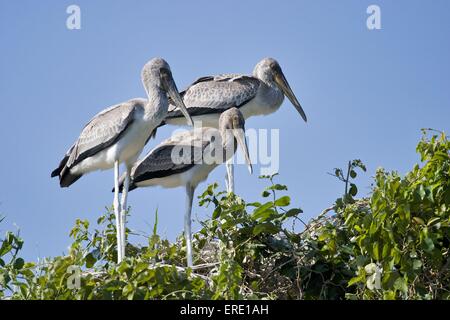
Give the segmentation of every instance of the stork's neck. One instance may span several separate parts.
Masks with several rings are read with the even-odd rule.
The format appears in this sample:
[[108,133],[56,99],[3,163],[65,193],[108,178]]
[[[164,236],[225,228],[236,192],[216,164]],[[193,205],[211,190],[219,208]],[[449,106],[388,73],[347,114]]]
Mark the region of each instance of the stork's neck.
[[265,70],[258,65],[257,65],[253,71],[252,75],[256,78],[263,82],[265,84],[270,87],[277,87],[272,74],[266,70]]
[[263,82],[260,88],[260,92],[259,97],[261,98],[259,104],[259,110],[258,114],[267,114],[275,112],[280,107],[284,100],[284,95],[278,86],[273,80],[264,81],[260,80]]
[[224,162],[228,160],[233,156],[237,149],[237,142],[233,134],[231,129],[227,129],[221,128],[220,133],[221,133],[222,143]]
[[158,86],[150,84],[146,86],[148,101],[147,106],[146,104],[145,109],[144,120],[154,120],[159,123],[164,120],[167,114],[168,108],[168,103],[167,94]]
[[272,87],[276,87],[276,83],[275,82],[271,76],[265,73],[261,73],[257,75],[254,75],[261,81],[268,86]]
[[265,72],[261,72],[258,70],[256,70],[253,76],[257,78],[264,84],[262,87],[263,95],[270,99],[266,101],[273,101],[276,105],[280,106],[283,101],[284,95],[274,80],[272,75],[269,74]]

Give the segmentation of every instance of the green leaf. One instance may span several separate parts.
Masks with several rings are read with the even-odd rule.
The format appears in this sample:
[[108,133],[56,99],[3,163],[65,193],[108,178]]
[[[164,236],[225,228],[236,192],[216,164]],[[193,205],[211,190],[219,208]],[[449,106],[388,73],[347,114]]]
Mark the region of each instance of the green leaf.
[[24,259],[20,258],[17,258],[14,262],[14,269],[18,270],[22,269],[25,263]]
[[275,190],[279,191],[288,190],[287,186],[285,185],[278,184],[274,184],[274,185],[267,187],[266,190]]
[[7,232],[6,235],[5,240],[8,244],[12,244],[15,238],[14,234],[11,232]]
[[396,279],[394,283],[394,288],[404,293],[406,293],[408,290],[407,282],[404,278],[400,277]]
[[273,213],[273,210],[270,208],[273,208],[273,203],[271,202],[267,202],[254,210],[252,217],[253,220],[266,219]]
[[6,240],[2,242],[2,246],[0,248],[0,257],[4,256],[5,255],[11,251],[12,250],[12,246],[13,245],[9,244]]
[[418,259],[414,259],[413,262],[413,269],[416,270],[420,269],[422,266],[422,261]]
[[288,206],[290,203],[290,197],[288,196],[284,196],[276,200],[275,201],[274,205],[280,207]]
[[427,226],[431,226],[435,224],[436,222],[441,220],[441,218],[440,217],[436,217],[431,219],[427,222]]
[[423,185],[420,185],[418,192],[418,194],[421,200],[423,201],[425,199],[426,193],[425,189]]
[[395,300],[396,296],[395,292],[391,290],[389,291],[387,291],[383,292],[383,300]]
[[433,240],[428,237],[424,239],[423,238],[422,245],[423,249],[428,253],[430,253],[434,250],[435,246],[434,245]]
[[358,190],[355,184],[351,184],[350,191],[349,189],[349,194],[354,197],[357,195]]
[[130,268],[129,264],[125,261],[122,261],[119,266],[118,268],[118,272],[121,273],[122,273],[126,271]]
[[251,203],[247,203],[246,206],[249,207],[260,207],[261,205],[261,203],[257,202],[253,202]]
[[391,248],[391,247],[389,243],[385,243],[383,246],[382,253],[382,257],[380,258],[384,259],[390,256]]
[[277,233],[281,230],[277,226],[269,222],[265,223],[259,224],[254,227],[253,232],[254,235],[258,235],[262,233],[267,233],[272,234]]
[[360,283],[364,283],[365,281],[365,273],[363,272],[361,272],[360,275],[357,276],[352,278],[353,279],[350,279],[348,283],[348,287],[352,286],[353,285],[362,282]]
[[267,197],[270,196],[271,193],[270,192],[265,190],[266,191],[263,191],[262,195],[263,197]]
[[86,267],[88,268],[92,268],[96,262],[97,260],[92,253],[93,252],[89,253],[85,258],[86,262]]
[[217,206],[213,212],[212,219],[216,219],[220,216],[222,212],[222,208],[221,206]]
[[285,213],[286,217],[292,217],[296,216],[301,213],[303,213],[303,210],[302,210],[298,208],[294,208],[289,210]]
[[131,300],[133,297],[134,292],[134,288],[132,284],[130,283],[129,283],[124,287],[122,292],[123,296],[127,297],[127,299]]
[[380,260],[380,255],[379,244],[378,242],[374,242],[373,245],[373,256],[375,260]]

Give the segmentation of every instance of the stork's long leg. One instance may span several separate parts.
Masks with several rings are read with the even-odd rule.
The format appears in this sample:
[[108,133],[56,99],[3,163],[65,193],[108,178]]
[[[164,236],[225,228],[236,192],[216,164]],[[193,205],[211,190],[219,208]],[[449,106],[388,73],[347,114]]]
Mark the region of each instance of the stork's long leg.
[[123,183],[122,195],[122,199],[120,201],[121,206],[120,213],[120,223],[121,221],[120,229],[121,233],[120,236],[122,241],[121,244],[121,250],[122,259],[125,258],[125,249],[127,244],[126,231],[127,217],[126,212],[127,214],[127,208],[128,190],[130,187],[130,168],[131,167],[127,166],[125,174],[125,179]]
[[233,192],[234,194],[234,167],[232,157],[226,161],[227,179],[227,191],[229,192]]
[[114,201],[113,203],[116,222],[117,245],[117,253],[118,257],[117,258],[119,264],[122,260],[122,248],[121,250],[122,243],[121,234],[122,236],[121,227],[122,226],[121,221],[120,207],[119,198],[119,162],[117,159],[114,164],[114,187],[115,185],[114,194]]
[[186,244],[187,256],[187,264],[188,268],[193,266],[192,259],[192,248],[191,221],[191,217],[193,198],[195,187],[194,187],[187,183],[186,188],[186,210],[184,219],[185,233]]
[[131,169],[128,165],[126,168],[125,178],[123,186],[121,202],[121,213],[120,211],[121,219],[121,250],[122,250],[121,254],[122,258],[125,258],[126,238],[126,220],[127,202],[130,180],[130,171]]

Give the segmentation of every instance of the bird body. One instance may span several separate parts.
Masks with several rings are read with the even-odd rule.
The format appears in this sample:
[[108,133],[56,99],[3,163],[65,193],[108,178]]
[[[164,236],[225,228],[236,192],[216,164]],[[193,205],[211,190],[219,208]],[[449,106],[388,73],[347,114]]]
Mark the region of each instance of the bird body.
[[203,164],[194,166],[190,169],[179,173],[176,173],[166,177],[155,178],[147,180],[133,184],[130,190],[140,187],[160,186],[164,188],[174,188],[184,186],[188,183],[190,183],[195,186],[196,186],[207,179],[210,172],[217,166]]
[[[185,231],[187,254],[187,266],[192,267],[191,228],[191,211],[194,192],[199,183],[207,179],[210,172],[220,164],[231,158],[237,149],[237,145],[241,146],[243,152],[251,173],[252,171],[244,133],[245,127],[245,121],[240,111],[236,108],[231,108],[222,113],[219,119],[219,129],[204,127],[185,132],[178,133],[164,141],[152,150],[132,167],[130,177],[130,190],[138,188],[158,185],[167,188],[185,186],[187,195],[185,218]],[[119,191],[123,188],[125,179],[123,175],[119,187]]]
[[[140,161],[132,168],[131,174],[130,191],[138,187],[159,186],[166,188],[173,188],[183,186],[190,183],[193,187],[206,180],[210,172],[214,170],[218,165],[232,157],[236,149],[236,145],[232,139],[228,139],[226,143],[223,142],[219,129],[208,127],[202,127],[190,131],[180,132],[165,140],[152,150]],[[174,163],[173,158],[180,156],[174,153],[180,149],[192,151],[177,160],[180,163]],[[215,159],[208,156],[213,153],[219,156]]]
[[[105,170],[113,167],[115,161],[133,163],[137,158],[156,125],[158,120],[144,116],[147,103],[146,99],[134,99],[115,106],[95,116],[83,130],[75,147],[81,149],[70,158],[71,163],[68,168],[71,174],[78,175],[82,175],[95,170]],[[103,131],[98,133],[102,136],[109,131],[112,133],[107,139],[115,139],[114,142],[94,154],[77,162],[77,156],[80,157],[82,153],[90,150],[83,145],[95,143],[95,145],[105,138],[96,136],[94,131]],[[107,117],[111,117],[113,121],[106,119]],[[117,128],[125,128],[119,132]]]
[[[243,115],[245,119],[257,115],[267,115],[277,111],[280,107],[284,100],[286,94],[306,122],[306,116],[298,101],[292,91],[278,63],[273,58],[265,58],[258,63],[255,67],[252,75],[234,74],[223,74],[215,76],[208,76],[202,77],[193,82],[189,87],[180,93],[191,117],[196,121],[202,121],[205,126],[217,127],[220,114],[227,109],[234,107],[238,108]],[[186,124],[181,113],[176,106],[170,105],[165,124],[181,125]]]
[[51,177],[59,176],[60,187],[68,187],[85,174],[97,170],[103,170],[114,168],[115,185],[118,190],[119,174],[119,165],[124,162],[126,167],[125,178],[125,185],[121,203],[122,206],[119,213],[120,204],[117,190],[114,199],[114,208],[116,216],[118,253],[118,263],[122,260],[125,254],[125,216],[128,188],[129,174],[131,167],[156,129],[167,116],[169,95],[172,102],[179,107],[182,113],[188,118],[188,122],[192,123],[177,89],[169,66],[166,61],[160,58],[154,58],[143,67],[141,75],[143,84],[147,93],[147,99],[137,98],[108,108],[94,116],[83,129],[79,137],[66,154],[56,170],[52,172]]
[[154,87],[150,92],[148,100],[140,98],[133,99],[106,109],[92,118],[82,131],[78,139],[70,150],[64,166],[59,168],[53,172],[52,176],[60,175],[61,187],[67,187],[76,181],[71,177],[77,177],[77,179],[83,175],[96,170],[107,170],[114,166],[115,161],[129,165],[134,163],[151,135],[167,115],[167,96],[160,88]]
[[282,91],[278,87],[262,82],[259,87],[258,91],[254,98],[240,108],[241,112],[246,120],[252,116],[264,115],[268,115],[277,111],[281,106],[284,100],[284,95]]
[[[280,107],[284,99],[284,94],[278,88],[263,82],[255,83],[255,78],[251,78],[247,84],[251,88],[238,88],[242,86],[237,85],[235,90],[238,92],[238,90],[252,90],[243,97],[251,96],[246,100],[242,101],[238,93],[236,96],[226,97],[222,95],[209,93],[208,88],[202,88],[212,85],[207,82],[202,82],[198,83],[188,90],[197,91],[201,91],[208,95],[205,99],[217,99],[218,102],[212,103],[201,108],[195,107],[199,105],[197,101],[185,96],[184,101],[193,120],[197,122],[200,120],[203,126],[218,128],[219,119],[221,112],[225,111],[232,107],[237,107],[246,119],[256,115],[267,115],[277,111]],[[185,119],[179,116],[180,114],[172,104],[169,108],[168,115],[164,122],[168,124],[181,126],[186,124]],[[237,77],[231,77],[228,81],[232,90],[224,90],[225,93],[233,94],[234,82],[243,81],[242,76]],[[220,104],[221,99],[226,100],[226,103]],[[220,86],[218,90],[220,93]]]
[[[256,65],[252,75],[232,74],[226,74],[202,77],[195,81],[185,90],[180,93],[191,117],[196,121],[201,121],[202,125],[217,128],[219,124],[219,118],[222,112],[234,107],[238,108],[245,119],[258,115],[267,115],[276,112],[282,104],[286,95],[306,122],[306,116],[284,75],[277,61],[271,58],[265,58]],[[185,121],[179,109],[171,104],[165,123],[175,125],[184,125]],[[228,191],[234,191],[233,167],[230,160],[227,164],[227,185]]]

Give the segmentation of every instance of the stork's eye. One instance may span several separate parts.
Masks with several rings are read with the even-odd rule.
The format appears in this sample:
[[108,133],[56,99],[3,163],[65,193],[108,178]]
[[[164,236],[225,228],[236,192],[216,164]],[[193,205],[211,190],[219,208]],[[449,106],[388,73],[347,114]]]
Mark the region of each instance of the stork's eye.
[[281,67],[277,64],[274,63],[272,67],[271,66],[272,70],[273,70],[277,73],[281,73],[282,72]]
[[233,123],[233,127],[235,128],[239,126],[239,117],[237,116],[233,116],[232,123]]

